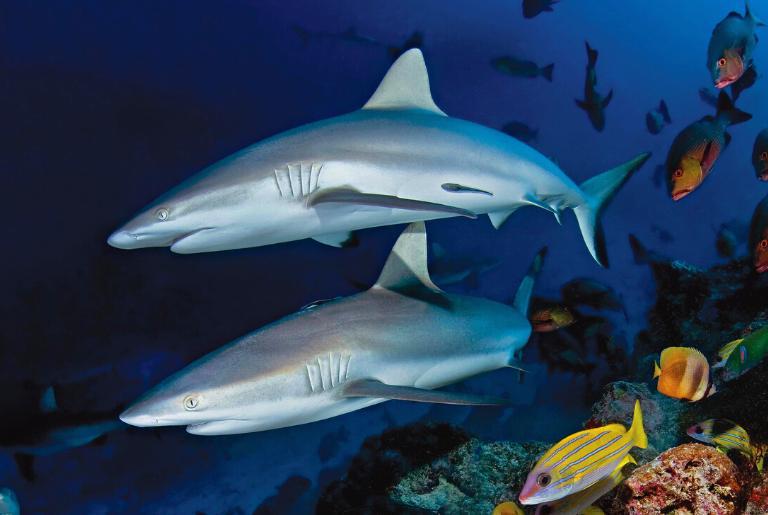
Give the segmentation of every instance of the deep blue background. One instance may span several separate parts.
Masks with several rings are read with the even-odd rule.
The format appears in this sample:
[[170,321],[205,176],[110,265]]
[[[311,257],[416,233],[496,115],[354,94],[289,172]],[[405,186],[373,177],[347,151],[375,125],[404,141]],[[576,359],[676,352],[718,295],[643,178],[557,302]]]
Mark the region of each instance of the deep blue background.
[[[627,339],[644,324],[644,313],[653,292],[646,269],[633,265],[626,237],[630,231],[666,253],[702,266],[716,262],[713,236],[722,222],[747,219],[768,187],[755,179],[750,164],[751,146],[767,115],[763,78],[739,100],[739,107],[754,114],[754,120],[732,129],[733,140],[700,190],[676,205],[651,180],[677,130],[713,110],[699,100],[697,89],[710,83],[704,60],[711,29],[731,8],[743,13],[741,1],[693,0],[565,1],[533,20],[523,20],[519,0],[341,1],[89,1],[0,2],[0,207],[2,239],[0,370],[5,410],[34,409],[21,383],[59,384],[60,405],[69,409],[109,409],[126,402],[189,361],[312,300],[354,292],[353,282],[373,282],[399,229],[394,227],[365,231],[359,248],[338,251],[309,241],[208,255],[179,256],[162,249],[121,252],[105,245],[108,234],[148,201],[206,165],[264,137],[298,125],[356,109],[369,97],[391,62],[384,48],[324,39],[303,44],[290,26],[337,33],[350,27],[388,44],[401,44],[415,29],[424,32],[424,50],[436,103],[451,115],[498,127],[511,120],[521,120],[541,129],[536,146],[578,182],[648,149],[655,155],[618,196],[605,218],[612,269],[600,270],[585,250],[572,215],[560,228],[546,212],[530,208],[516,213],[499,232],[486,221],[451,220],[428,223],[431,238],[457,254],[493,255],[503,264],[484,276],[479,294],[500,300],[510,297],[536,249],[548,243],[551,252],[536,292],[554,295],[564,281],[585,274],[615,285],[628,304]],[[83,448],[37,461],[39,480],[29,485],[20,479],[9,455],[0,454],[0,484],[16,489],[26,513],[205,513],[250,512],[291,473],[306,476],[316,485],[340,475],[346,458],[367,435],[422,416],[428,407],[389,403],[343,417],[296,428],[234,437],[193,437],[179,429],[120,431],[103,447]],[[494,437],[551,440],[578,428],[587,408],[577,390],[584,380],[567,374],[548,376],[544,368],[531,362],[532,378],[520,386],[510,370],[477,379],[481,389],[508,392],[520,403],[499,420],[466,422],[468,428]],[[582,96],[585,62],[584,38],[599,51],[599,91],[615,90],[604,133],[596,133],[572,99]],[[554,81],[517,79],[494,72],[488,61],[505,53],[555,66]],[[668,102],[674,123],[657,137],[646,132],[644,116],[662,97]],[[322,464],[317,450],[322,437],[343,427],[350,433],[334,457]],[[468,410],[453,407],[435,410],[435,417],[461,422]],[[765,44],[760,44],[755,57],[759,69],[768,67]],[[308,493],[295,510],[309,511],[315,492]],[[658,227],[670,233],[675,241],[660,241]],[[756,13],[768,17],[768,9],[758,3]]]

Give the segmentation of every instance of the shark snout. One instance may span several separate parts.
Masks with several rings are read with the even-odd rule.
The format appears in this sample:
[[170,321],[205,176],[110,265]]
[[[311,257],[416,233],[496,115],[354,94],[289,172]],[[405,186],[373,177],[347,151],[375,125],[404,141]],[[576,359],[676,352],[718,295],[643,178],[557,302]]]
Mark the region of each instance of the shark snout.
[[127,424],[138,427],[150,427],[162,425],[159,419],[136,408],[136,407],[132,407],[125,410],[119,417],[121,421]]
[[109,236],[107,242],[110,246],[121,249],[132,249],[141,247],[142,245],[140,241],[139,236],[126,230],[121,230],[116,231]]

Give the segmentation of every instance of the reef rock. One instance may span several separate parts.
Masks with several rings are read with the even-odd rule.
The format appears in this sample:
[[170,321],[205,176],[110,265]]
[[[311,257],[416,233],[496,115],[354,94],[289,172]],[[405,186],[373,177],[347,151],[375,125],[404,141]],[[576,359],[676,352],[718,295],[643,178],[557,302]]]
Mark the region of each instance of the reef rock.
[[745,515],[762,515],[768,513],[768,475],[763,477],[763,480],[753,488],[748,498],[747,505],[744,512]]
[[742,493],[738,468],[729,458],[712,447],[699,444],[685,444],[666,451],[650,462],[638,468],[619,486],[610,511],[612,515],[625,514],[646,514],[650,515],[673,513],[677,515],[727,515],[740,513],[739,505]]

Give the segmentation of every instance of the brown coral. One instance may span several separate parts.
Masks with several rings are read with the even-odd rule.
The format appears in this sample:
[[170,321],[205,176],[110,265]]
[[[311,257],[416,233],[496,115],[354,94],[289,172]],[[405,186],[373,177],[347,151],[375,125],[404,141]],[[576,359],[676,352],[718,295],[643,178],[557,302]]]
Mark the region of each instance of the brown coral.
[[711,447],[699,444],[686,444],[667,450],[649,463],[637,469],[620,487],[610,513],[619,514],[645,515],[673,513],[677,515],[728,515],[738,513],[739,502],[742,488],[739,482],[739,473],[735,464],[726,456]]

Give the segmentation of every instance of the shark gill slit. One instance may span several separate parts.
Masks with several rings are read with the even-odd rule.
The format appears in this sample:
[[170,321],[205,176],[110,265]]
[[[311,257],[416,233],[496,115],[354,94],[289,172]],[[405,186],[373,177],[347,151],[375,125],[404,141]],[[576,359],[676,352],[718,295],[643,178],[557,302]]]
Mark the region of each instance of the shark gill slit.
[[309,364],[305,364],[307,372],[307,375],[311,391],[313,394],[316,390],[316,388],[312,379],[312,375],[310,366]]
[[274,170],[274,177],[276,189],[278,194],[281,199],[294,200],[300,200],[305,198],[318,189],[318,180],[324,164],[311,163],[307,164],[301,162],[288,164]]

